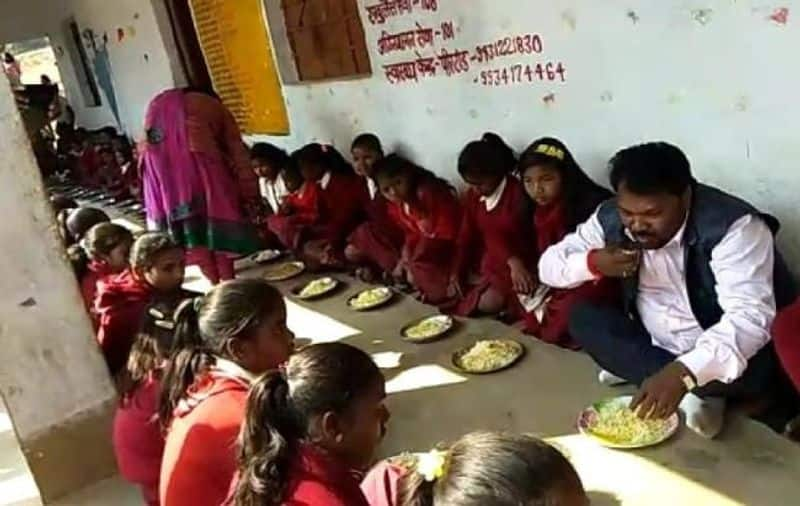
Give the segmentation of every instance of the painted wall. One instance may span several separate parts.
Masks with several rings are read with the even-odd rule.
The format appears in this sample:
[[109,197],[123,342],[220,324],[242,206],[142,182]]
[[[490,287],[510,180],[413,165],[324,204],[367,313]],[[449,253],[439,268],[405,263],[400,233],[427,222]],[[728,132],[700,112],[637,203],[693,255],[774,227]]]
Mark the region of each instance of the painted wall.
[[[111,415],[116,404],[116,393],[99,349],[76,282],[65,254],[31,149],[9,88],[0,86],[0,151],[6,155],[0,166],[0,215],[14,218],[0,221],[0,276],[3,294],[0,301],[0,390],[29,463],[44,498],[51,499],[114,472],[114,463],[109,436]],[[81,454],[81,466],[65,466],[64,462],[74,462],[77,454]]]
[[[661,139],[679,144],[691,158],[695,173],[702,180],[733,191],[783,219],[781,243],[793,261],[800,261],[800,216],[795,212],[800,176],[795,164],[800,155],[800,102],[794,99],[800,68],[794,64],[794,49],[800,46],[800,3],[720,0],[669,2],[502,0],[436,0],[436,11],[422,9],[427,2],[412,2],[412,13],[401,12],[380,24],[370,22],[366,6],[378,5],[381,0],[359,0],[373,67],[373,76],[345,81],[285,85],[285,94],[290,114],[291,137],[268,139],[291,149],[311,140],[330,142],[346,150],[354,135],[365,130],[378,133],[390,149],[400,149],[431,169],[457,179],[455,164],[460,147],[486,130],[497,131],[519,150],[543,134],[563,138],[590,174],[606,184],[605,162],[616,149],[641,141]],[[448,52],[467,51],[469,70],[447,77],[443,66],[436,66],[436,77],[424,77],[398,84],[388,82],[384,65],[427,57],[440,55],[445,48]],[[436,31],[433,45],[380,54],[377,47],[383,31],[394,34],[418,28],[416,24]],[[476,47],[500,40],[499,50],[515,49],[517,35],[523,36],[522,52],[482,62]],[[266,0],[273,38],[284,37],[279,1]],[[285,80],[291,83],[295,76],[284,42],[276,40],[276,51]],[[540,35],[542,53],[527,53],[526,34]],[[536,63],[565,68],[563,83],[559,74],[536,73]],[[455,37],[444,41],[441,23],[452,23]],[[498,69],[499,85],[494,87],[495,76],[481,73]],[[506,85],[503,69],[510,75]]]
[[[56,51],[68,98],[75,109],[80,125],[90,128],[96,128],[117,123],[107,89],[113,89],[121,127],[131,135],[140,136],[145,110],[150,99],[159,92],[185,82],[177,63],[177,55],[171,37],[161,37],[168,29],[165,12],[159,0],[5,0],[0,18],[0,41],[22,40],[48,35]],[[82,32],[90,29],[94,35],[93,44],[87,37],[83,39],[97,81],[100,86],[102,107],[88,107],[78,86],[75,65],[67,48],[71,41],[66,22],[73,16]]]

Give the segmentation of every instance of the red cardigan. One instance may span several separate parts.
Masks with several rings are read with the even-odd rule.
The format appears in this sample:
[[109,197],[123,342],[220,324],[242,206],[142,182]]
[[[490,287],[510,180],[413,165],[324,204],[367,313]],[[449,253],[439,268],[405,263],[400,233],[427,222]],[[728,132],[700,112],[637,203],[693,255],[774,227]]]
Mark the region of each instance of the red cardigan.
[[91,261],[88,265],[86,272],[81,280],[80,287],[86,308],[94,326],[96,332],[100,322],[100,316],[95,307],[95,302],[98,291],[98,283],[108,277],[114,274],[106,262]]
[[471,188],[464,195],[464,212],[459,234],[458,245],[455,261],[455,270],[463,279],[467,276],[472,267],[478,267],[479,272],[494,283],[510,288],[511,284],[508,262],[509,258],[516,257],[523,261],[530,271],[535,271],[536,254],[533,239],[529,233],[530,225],[526,215],[527,208],[525,191],[521,182],[516,177],[506,176],[506,185],[497,205],[489,212],[477,191]]
[[291,465],[289,485],[287,491],[287,499],[283,502],[287,506],[304,506],[308,505],[323,506],[370,506],[360,488],[356,473],[349,469],[346,465],[312,445],[304,444]]
[[99,316],[99,327],[97,335],[97,339],[100,345],[111,373],[115,374],[125,366],[131,348],[141,325],[141,321],[147,306],[151,301],[154,293],[154,289],[134,276],[131,270],[127,270],[116,276],[112,276],[100,281],[95,305],[95,309]]
[[176,410],[168,432],[161,468],[159,497],[163,506],[218,506],[225,501],[236,470],[236,439],[244,419],[249,383],[244,379],[210,372],[199,379]]
[[330,180],[325,188],[320,187],[318,204],[319,214],[318,220],[312,225],[311,239],[325,239],[336,247],[343,247],[347,237],[363,219],[363,216],[358,195],[363,193],[363,185],[356,175],[335,173],[331,173]]

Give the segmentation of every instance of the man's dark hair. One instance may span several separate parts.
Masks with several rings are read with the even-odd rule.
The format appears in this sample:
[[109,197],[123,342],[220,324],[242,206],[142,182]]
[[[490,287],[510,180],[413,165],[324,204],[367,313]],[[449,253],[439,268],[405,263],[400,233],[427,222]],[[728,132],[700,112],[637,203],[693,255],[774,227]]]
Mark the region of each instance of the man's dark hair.
[[615,191],[619,191],[619,186],[624,183],[627,190],[635,194],[646,195],[665,193],[676,195],[682,195],[687,188],[694,183],[689,161],[683,152],[677,147],[665,142],[651,142],[630,147],[620,151],[609,161],[610,171],[610,182]]

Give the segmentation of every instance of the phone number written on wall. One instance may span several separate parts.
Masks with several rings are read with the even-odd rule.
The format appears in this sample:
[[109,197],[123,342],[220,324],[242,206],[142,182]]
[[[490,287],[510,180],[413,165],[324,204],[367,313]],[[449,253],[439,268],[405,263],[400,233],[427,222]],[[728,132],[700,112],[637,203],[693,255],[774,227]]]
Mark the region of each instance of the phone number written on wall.
[[[382,30],[377,43],[378,53],[383,56],[399,53],[413,52],[413,58],[383,64],[384,75],[389,83],[399,85],[418,82],[423,79],[440,76],[453,77],[473,73],[473,84],[490,87],[507,86],[540,82],[565,82],[567,71],[563,61],[543,59],[544,45],[541,34],[533,33],[504,36],[476,46],[472,49],[450,49],[438,46],[455,40],[460,31],[453,21],[447,21],[427,26],[416,20],[413,27],[393,33]],[[369,21],[376,25],[382,25],[390,18],[408,15],[414,12],[431,13],[438,11],[439,0],[383,0],[378,3],[366,6]],[[534,57],[503,65],[501,61],[515,56]],[[486,69],[489,63],[495,64]]]

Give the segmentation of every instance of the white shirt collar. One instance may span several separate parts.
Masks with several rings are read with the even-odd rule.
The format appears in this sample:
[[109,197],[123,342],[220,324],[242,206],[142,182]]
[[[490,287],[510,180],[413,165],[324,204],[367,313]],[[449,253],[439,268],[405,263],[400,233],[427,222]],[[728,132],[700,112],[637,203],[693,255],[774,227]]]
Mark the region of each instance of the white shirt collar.
[[331,173],[332,172],[328,171],[320,178],[319,182],[318,180],[320,186],[323,190],[326,189],[330,182],[331,177]]
[[491,211],[499,204],[507,183],[507,178],[504,177],[503,179],[496,189],[492,194],[488,196],[484,196],[480,197],[480,201],[484,202],[487,211]]
[[366,177],[367,186],[371,201],[372,200],[374,200],[376,196],[378,190],[377,185],[372,178]]

